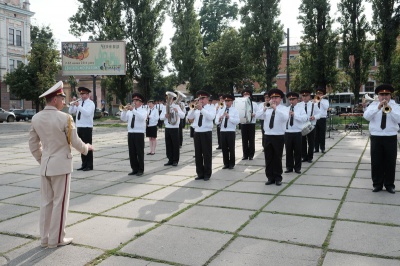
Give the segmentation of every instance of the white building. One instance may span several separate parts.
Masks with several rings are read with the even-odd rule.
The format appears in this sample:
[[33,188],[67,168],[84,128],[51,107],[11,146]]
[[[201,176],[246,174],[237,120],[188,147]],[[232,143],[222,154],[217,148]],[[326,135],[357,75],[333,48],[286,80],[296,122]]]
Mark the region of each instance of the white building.
[[9,94],[9,90],[3,81],[3,76],[7,73],[13,71],[22,61],[25,65],[28,62],[26,56],[30,50],[30,34],[31,18],[35,13],[30,11],[30,5],[29,0],[0,0],[0,86],[1,95],[0,100],[0,107],[7,110],[11,108],[31,108],[33,103],[18,99],[14,96]]

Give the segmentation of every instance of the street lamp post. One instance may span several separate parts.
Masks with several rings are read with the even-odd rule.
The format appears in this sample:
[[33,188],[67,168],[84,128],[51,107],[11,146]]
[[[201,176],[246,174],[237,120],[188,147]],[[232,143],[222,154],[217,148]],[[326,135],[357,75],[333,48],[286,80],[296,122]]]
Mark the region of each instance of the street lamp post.
[[287,37],[287,62],[286,79],[286,92],[290,92],[290,68],[289,70],[290,64],[290,54],[289,37],[289,28],[287,28],[286,39]]

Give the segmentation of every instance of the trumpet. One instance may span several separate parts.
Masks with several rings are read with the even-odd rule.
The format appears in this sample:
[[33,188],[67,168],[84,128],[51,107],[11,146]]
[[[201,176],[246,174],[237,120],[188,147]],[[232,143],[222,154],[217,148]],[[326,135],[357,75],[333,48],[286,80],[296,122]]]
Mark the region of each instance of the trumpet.
[[78,99],[70,102],[69,105],[75,104],[77,102],[82,100],[82,98],[78,98]]
[[129,107],[133,106],[130,104],[128,104],[124,106],[121,104],[119,106],[119,110],[120,112],[125,111],[127,111]]
[[219,108],[223,108],[224,106],[224,102],[219,102]]
[[264,108],[269,109],[271,108],[271,103],[269,102],[264,102]]
[[198,98],[194,99],[195,102],[194,102],[189,105],[191,111],[192,110],[196,110],[197,108]]
[[385,103],[384,103],[382,108],[383,108],[382,112],[386,114],[390,113],[392,110],[392,109],[389,104],[388,106],[388,102],[385,101]]
[[315,95],[314,99],[314,103],[318,103],[324,98],[328,96],[329,95],[318,96],[320,95]]

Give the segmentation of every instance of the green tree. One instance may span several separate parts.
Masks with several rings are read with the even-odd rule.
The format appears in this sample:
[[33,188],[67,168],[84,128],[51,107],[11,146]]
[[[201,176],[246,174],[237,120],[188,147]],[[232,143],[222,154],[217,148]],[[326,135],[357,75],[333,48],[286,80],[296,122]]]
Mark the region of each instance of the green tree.
[[223,93],[233,93],[233,89],[234,85],[239,84],[245,77],[245,69],[244,62],[242,58],[242,52],[243,48],[241,44],[241,38],[235,29],[231,28],[226,30],[218,41],[211,43],[208,50],[209,54],[207,58],[207,71],[209,72],[208,76],[210,77],[210,85],[215,88],[214,94]]
[[379,82],[391,83],[394,75],[392,67],[392,61],[394,52],[396,48],[396,44],[399,33],[399,20],[397,16],[395,16],[395,5],[399,0],[368,0],[372,3],[373,15],[373,22],[372,20],[373,31],[375,35],[375,47],[377,59],[379,63],[379,70],[376,76]]
[[362,4],[363,0],[342,0],[338,5],[338,9],[341,15],[340,15],[338,20],[341,25],[341,30],[342,39],[341,52],[342,58],[341,58],[343,69],[349,76],[351,81],[351,89],[354,93],[355,99],[359,100],[359,93],[361,85],[366,83],[368,79],[370,67],[370,63],[373,58],[373,42],[367,40],[367,35],[370,31],[370,27],[366,19],[364,12],[364,7]]
[[202,35],[203,39],[203,53],[206,57],[208,54],[207,49],[210,44],[217,41],[220,37],[223,32],[229,28],[229,23],[237,18],[238,11],[238,7],[237,3],[232,3],[232,0],[204,0],[203,5],[199,12],[200,20],[200,31]]
[[199,76],[199,73],[204,73],[204,62],[202,58],[202,38],[200,34],[200,26],[194,8],[194,0],[173,0],[171,3],[171,15],[173,24],[176,30],[171,43],[171,59],[174,66],[177,71],[178,80],[181,82],[189,81],[189,89],[191,93],[193,93],[204,85],[204,76]]
[[[338,71],[336,67],[337,49],[337,45],[338,41],[336,35],[332,30],[332,20],[329,15],[330,5],[327,0],[302,0],[299,10],[300,14],[298,18],[299,22],[303,25],[304,33],[300,47],[300,53],[302,60],[300,71],[297,75],[302,75],[304,86],[308,88],[320,87],[325,88],[329,86],[333,88],[337,80],[337,75]],[[307,81],[303,80],[307,78]]]
[[69,76],[67,81],[70,86],[72,91],[71,92],[72,97],[76,97],[77,96],[76,87],[78,83],[78,82],[74,76]]
[[54,85],[56,75],[60,69],[58,63],[60,55],[54,44],[53,34],[49,27],[43,27],[31,26],[31,49],[30,53],[27,57],[29,63],[26,65],[22,64],[14,71],[6,74],[4,78],[5,83],[10,86],[10,92],[20,98],[32,101],[35,103],[37,113],[39,110],[39,106],[44,107],[44,101],[38,98],[41,94]]
[[[275,79],[279,71],[279,65],[281,62],[281,53],[278,48],[283,41],[283,31],[281,23],[277,18],[280,16],[280,11],[278,6],[280,2],[279,0],[248,0],[240,10],[242,17],[241,21],[244,25],[241,31],[241,35],[243,36],[243,45],[246,54],[245,57],[248,63],[248,70],[252,72],[253,76],[258,77],[262,77],[262,79],[258,79],[263,86],[268,90],[272,88]],[[252,62],[253,66],[249,63]]]

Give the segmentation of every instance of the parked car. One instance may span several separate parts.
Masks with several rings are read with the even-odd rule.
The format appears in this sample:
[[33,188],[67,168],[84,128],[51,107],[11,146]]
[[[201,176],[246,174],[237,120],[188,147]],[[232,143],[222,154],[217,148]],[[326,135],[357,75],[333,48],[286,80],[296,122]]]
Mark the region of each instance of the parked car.
[[15,114],[12,112],[5,111],[4,109],[0,108],[0,123],[3,123],[3,121],[12,122],[16,121],[15,120]]
[[25,111],[22,109],[13,109],[11,110],[10,108],[10,112],[13,112],[15,115],[16,121],[24,120],[22,116],[20,115]]
[[19,115],[21,116],[21,120],[25,120],[26,121],[31,120],[34,115],[36,114],[36,110],[34,109],[26,109],[20,114]]

